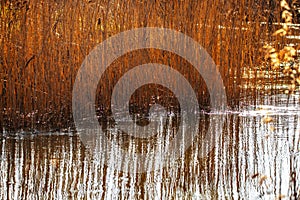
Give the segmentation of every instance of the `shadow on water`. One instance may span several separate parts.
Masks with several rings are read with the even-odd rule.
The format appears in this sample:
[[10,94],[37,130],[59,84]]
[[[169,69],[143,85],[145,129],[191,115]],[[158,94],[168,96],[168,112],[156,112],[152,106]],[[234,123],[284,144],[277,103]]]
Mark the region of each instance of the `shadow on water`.
[[[212,113],[202,113],[199,135],[191,146],[180,158],[169,161],[165,166],[153,171],[142,173],[126,173],[113,169],[118,165],[126,165],[139,166],[134,160],[128,162],[127,158],[120,158],[116,157],[110,162],[105,161],[106,157],[102,152],[92,152],[85,148],[78,135],[71,133],[42,134],[10,133],[3,133],[0,137],[0,199],[64,199],[73,197],[87,199],[157,199],[208,199],[274,199],[279,198],[295,199],[299,198],[300,182],[300,141],[299,94],[291,95],[287,105],[287,95],[274,94],[257,98],[256,103],[241,101],[239,110],[221,113],[227,118],[222,130],[216,130],[222,133],[219,138],[214,140],[215,146],[208,156],[200,159],[198,155],[200,150],[198,144],[207,128]],[[121,139],[112,135],[110,139],[121,141],[127,151],[134,152],[137,144],[129,138]],[[145,145],[152,148],[163,147],[167,144],[168,137],[159,135],[158,139]],[[109,152],[114,156],[114,151]],[[173,128],[169,127],[171,133]]]

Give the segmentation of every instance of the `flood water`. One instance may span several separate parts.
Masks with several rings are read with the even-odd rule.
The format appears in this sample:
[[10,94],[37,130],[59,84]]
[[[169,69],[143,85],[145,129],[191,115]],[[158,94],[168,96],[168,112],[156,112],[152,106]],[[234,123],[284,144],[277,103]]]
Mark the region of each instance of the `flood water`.
[[[138,161],[133,159],[116,157],[108,161],[101,151],[92,151],[84,146],[77,133],[10,133],[4,132],[0,137],[0,199],[277,199],[299,199],[300,191],[300,117],[299,94],[290,95],[280,94],[271,94],[267,95],[259,95],[255,98],[242,98],[238,109],[217,114],[224,116],[225,122],[221,130],[216,130],[220,136],[214,140],[214,146],[209,154],[203,158],[198,156],[200,149],[198,144],[201,137],[196,138],[194,143],[179,158],[168,161],[165,166],[142,173],[135,173],[135,167],[127,172],[120,171],[116,166],[130,167],[139,165]],[[199,132],[207,130],[207,122],[213,117],[214,113],[203,113]],[[159,137],[154,143],[146,146],[150,152],[149,148],[156,148],[165,146],[167,137]],[[133,153],[136,144],[129,139],[120,144],[126,146],[125,150]],[[117,136],[111,140],[121,140]],[[114,148],[109,152],[114,156]]]

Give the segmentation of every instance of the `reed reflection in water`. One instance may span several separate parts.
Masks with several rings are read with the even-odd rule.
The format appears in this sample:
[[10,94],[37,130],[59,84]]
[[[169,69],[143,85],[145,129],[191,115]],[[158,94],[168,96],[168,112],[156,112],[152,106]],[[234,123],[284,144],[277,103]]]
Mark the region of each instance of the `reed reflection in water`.
[[[71,133],[53,133],[41,134],[17,133],[13,134],[5,132],[0,137],[0,199],[154,199],[273,199],[281,197],[288,199],[299,199],[300,181],[300,140],[299,95],[290,96],[289,103],[286,95],[273,95],[255,99],[257,105],[250,101],[241,101],[241,108],[237,111],[230,111],[223,113],[226,118],[221,137],[215,141],[215,147],[206,158],[201,159],[196,155],[200,152],[196,142],[201,139],[201,135],[180,159],[170,161],[165,168],[144,173],[127,173],[113,170],[112,166],[107,167],[101,154],[95,154],[84,147],[80,140],[78,135]],[[209,119],[212,114],[205,114],[201,120],[203,125],[200,129],[206,130]],[[125,159],[116,161],[112,164],[129,164],[135,165],[139,163],[129,163]],[[127,147],[128,151],[133,150],[135,144],[128,142]],[[163,145],[166,141],[156,141],[155,145]]]

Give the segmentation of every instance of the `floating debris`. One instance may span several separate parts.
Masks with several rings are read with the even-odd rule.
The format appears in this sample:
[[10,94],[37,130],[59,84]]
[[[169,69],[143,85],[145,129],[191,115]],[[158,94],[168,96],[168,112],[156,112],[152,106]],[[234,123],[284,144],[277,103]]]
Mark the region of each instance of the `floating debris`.
[[275,131],[275,127],[274,126],[270,126],[269,129],[271,132]]
[[268,124],[266,123],[270,123],[274,121],[274,118],[269,116],[266,116],[262,118],[262,122]]
[[265,175],[261,175],[259,181],[259,185],[261,186],[268,178],[269,177]]
[[287,196],[285,195],[281,195],[283,194],[279,195],[280,196],[276,197],[276,200],[281,200],[287,198]]

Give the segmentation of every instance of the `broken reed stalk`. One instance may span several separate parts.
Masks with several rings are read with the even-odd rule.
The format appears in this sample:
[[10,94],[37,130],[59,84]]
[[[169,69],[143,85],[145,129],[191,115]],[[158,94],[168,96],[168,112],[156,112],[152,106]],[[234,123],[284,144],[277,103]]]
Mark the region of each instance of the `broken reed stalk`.
[[[9,130],[29,129],[37,129],[46,130],[66,128],[72,125],[71,101],[72,103],[72,87],[78,70],[83,60],[95,46],[109,37],[120,32],[140,27],[163,27],[173,29],[188,35],[201,44],[213,58],[221,72],[231,106],[237,105],[239,97],[239,88],[243,68],[249,69],[253,66],[257,66],[261,63],[259,48],[266,34],[267,30],[261,26],[261,22],[269,20],[262,5],[257,4],[255,0],[227,1],[220,0],[214,1],[140,1],[105,0],[100,3],[95,1],[48,1],[47,3],[36,0],[28,1],[12,1],[2,1],[0,9],[1,24],[0,28],[1,40],[0,62],[1,66],[0,77],[2,83],[0,87],[1,94],[0,99],[0,130],[4,127]],[[121,76],[125,69],[129,69],[132,54],[140,58],[136,63],[150,62],[171,63],[196,85],[198,91],[204,91],[199,97],[200,103],[207,104],[207,95],[204,83],[196,79],[194,75],[187,70],[188,63],[178,57],[165,53],[153,50],[147,50],[124,56],[123,62],[107,76],[101,87],[110,89],[115,81],[115,77]]]

